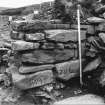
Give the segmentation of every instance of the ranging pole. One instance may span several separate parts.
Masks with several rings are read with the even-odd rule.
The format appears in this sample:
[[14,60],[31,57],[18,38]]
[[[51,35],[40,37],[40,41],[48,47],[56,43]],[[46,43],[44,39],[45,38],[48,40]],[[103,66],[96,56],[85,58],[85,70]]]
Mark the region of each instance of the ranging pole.
[[82,74],[82,54],[81,41],[81,36],[80,23],[80,7],[81,9],[80,4],[78,4],[77,7],[77,14],[78,28],[78,37],[79,51],[79,59],[80,73],[80,84],[83,85]]

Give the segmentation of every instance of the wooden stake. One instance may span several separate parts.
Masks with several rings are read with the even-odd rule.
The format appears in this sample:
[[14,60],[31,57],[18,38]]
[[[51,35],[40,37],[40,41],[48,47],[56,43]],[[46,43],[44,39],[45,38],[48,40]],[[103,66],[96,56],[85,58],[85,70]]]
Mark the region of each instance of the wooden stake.
[[82,56],[81,52],[82,54],[81,41],[81,36],[80,23],[80,5],[78,4],[77,14],[78,26],[78,37],[79,51],[79,58],[80,72],[80,84],[83,85],[82,74]]

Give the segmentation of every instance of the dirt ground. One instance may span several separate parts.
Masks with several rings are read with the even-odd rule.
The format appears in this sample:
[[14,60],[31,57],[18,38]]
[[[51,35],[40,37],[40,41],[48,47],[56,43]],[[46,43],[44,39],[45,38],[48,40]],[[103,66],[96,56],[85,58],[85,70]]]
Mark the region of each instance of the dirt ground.
[[[86,88],[81,88],[78,81],[76,82],[75,83],[75,84],[70,85],[65,88],[60,90],[61,94],[60,98],[61,97],[58,101],[57,99],[57,102],[53,103],[53,105],[62,105],[66,104],[64,105],[79,104],[92,104],[90,105],[99,104],[105,104],[104,102],[104,98],[91,92],[91,89],[90,91]],[[28,94],[27,90],[24,94],[24,91],[23,93],[18,90],[19,89],[14,89],[12,90],[11,88],[5,89],[1,89],[0,87],[0,105],[38,105],[36,104],[35,104],[32,96]],[[13,96],[15,97],[10,97]],[[12,95],[13,94],[15,95]]]

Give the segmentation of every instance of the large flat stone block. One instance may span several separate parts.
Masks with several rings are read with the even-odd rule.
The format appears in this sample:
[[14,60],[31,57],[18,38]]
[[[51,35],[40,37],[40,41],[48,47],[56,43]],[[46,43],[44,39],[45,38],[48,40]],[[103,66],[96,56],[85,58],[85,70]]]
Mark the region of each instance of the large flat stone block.
[[105,19],[97,17],[90,17],[86,19],[88,20],[87,21],[90,23],[95,24],[99,24],[105,22]]
[[25,32],[23,31],[28,32],[35,32],[39,30],[52,29],[70,29],[70,25],[68,24],[52,24],[51,22],[38,20],[33,21],[35,20],[31,21],[24,21],[26,20],[22,21],[18,20],[19,21],[13,21],[12,24],[12,29],[15,31],[21,31]]
[[25,34],[25,40],[28,41],[40,41],[45,39],[45,35],[42,33],[36,33],[32,34]]
[[52,65],[48,64],[50,65],[46,65],[34,66],[23,66],[19,68],[19,73],[27,74],[28,73],[33,73],[41,71],[50,70],[51,70],[56,66]]
[[19,40],[19,41],[12,42],[12,50],[17,51],[21,51],[34,49],[38,49],[39,47],[39,43],[34,43],[22,41]]
[[75,51],[74,49],[70,50],[69,49],[61,50],[53,49],[55,50],[38,50],[34,51],[31,53],[23,54],[21,58],[21,61],[25,63],[40,64],[49,64],[59,62],[65,61],[75,58],[79,57],[78,56],[78,52],[75,48]]
[[104,105],[104,99],[101,97],[91,94],[85,94],[87,95],[83,95],[72,97],[65,99],[62,100],[54,103],[53,105],[98,105],[96,104],[101,105],[99,104],[103,105]]
[[32,74],[26,75],[16,74],[16,73],[12,75],[13,81],[13,83],[14,85],[22,90],[30,89],[33,88],[45,85],[53,82],[53,74],[51,70],[45,70],[47,71],[42,71]]
[[[79,60],[73,60],[71,61],[62,63],[56,64],[56,68],[58,76],[58,78],[65,79],[63,80],[68,80],[72,78],[77,76],[79,73]],[[84,61],[84,60],[83,59],[83,61]]]
[[[61,42],[66,42],[70,41],[77,42],[78,40],[78,31],[76,30],[47,30],[45,31],[48,35],[47,39],[52,41]],[[85,40],[86,38],[86,31],[81,31],[81,40]]]
[[14,31],[13,31],[10,33],[11,39],[18,40],[23,40],[25,35],[26,34],[19,32],[21,33]]

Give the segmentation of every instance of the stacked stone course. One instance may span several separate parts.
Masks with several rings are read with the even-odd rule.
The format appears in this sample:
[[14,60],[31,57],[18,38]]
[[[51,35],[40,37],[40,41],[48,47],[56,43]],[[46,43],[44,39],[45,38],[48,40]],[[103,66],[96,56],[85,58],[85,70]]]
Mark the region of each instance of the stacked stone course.
[[[14,53],[14,64],[17,68],[16,72],[12,73],[13,77],[13,83],[19,88],[23,90],[34,88],[49,84],[52,84],[57,78],[68,81],[70,79],[76,76],[79,76],[79,62],[78,41],[78,34],[77,25],[73,25],[65,24],[60,23],[60,20],[42,21],[37,20],[31,21],[13,21],[12,24],[12,31],[10,35],[13,40],[12,45],[12,50]],[[95,17],[91,19],[90,17],[90,21],[88,18],[89,23],[87,24],[81,25],[81,34],[82,50],[82,54],[83,72],[91,71],[91,67],[92,69],[92,70],[97,68],[101,62],[101,61],[100,57],[96,56],[96,52],[94,52],[94,50],[91,51],[90,45],[93,46],[89,43],[90,37],[95,36],[95,25],[92,24],[95,23],[98,24],[103,22],[103,19],[97,18]],[[86,63],[87,61],[86,57],[88,57],[88,56],[94,60],[90,60],[92,63]],[[97,20],[94,22],[94,18]],[[92,65],[93,64],[97,66],[92,66]],[[57,27],[52,27],[55,26]]]

